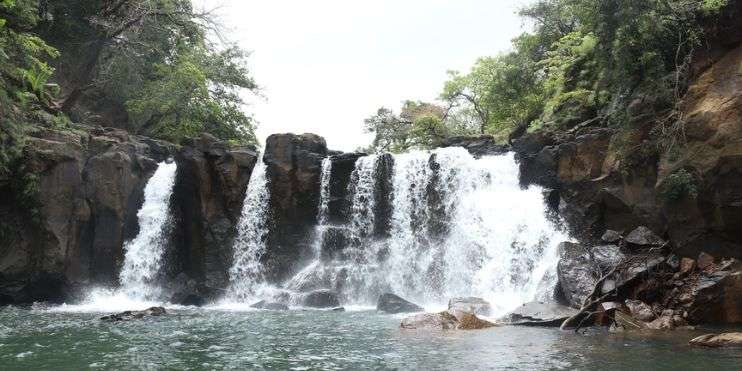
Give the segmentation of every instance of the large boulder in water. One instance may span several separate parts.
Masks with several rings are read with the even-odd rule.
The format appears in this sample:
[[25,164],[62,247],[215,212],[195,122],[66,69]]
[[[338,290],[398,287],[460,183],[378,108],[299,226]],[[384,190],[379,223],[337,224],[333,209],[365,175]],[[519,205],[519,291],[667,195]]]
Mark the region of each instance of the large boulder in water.
[[390,293],[384,293],[379,297],[377,305],[377,311],[385,312],[391,314],[413,312],[421,312],[425,310],[423,308],[400,297],[394,294]]
[[508,320],[513,323],[518,325],[529,326],[558,327],[567,319],[578,313],[576,309],[555,303],[531,302],[523,305],[508,315]]
[[318,308],[335,308],[340,307],[340,303],[337,295],[335,292],[328,290],[319,290],[306,294],[303,300],[303,304],[305,307]]
[[400,327],[404,329],[421,329],[444,330],[453,330],[457,328],[458,322],[457,318],[447,311],[437,313],[424,313],[405,318],[401,322]]
[[101,321],[115,322],[124,321],[128,321],[138,319],[142,319],[148,317],[154,317],[161,316],[166,314],[165,308],[161,307],[151,307],[145,310],[137,311],[126,311],[116,314],[105,316],[100,318]]
[[464,312],[487,316],[490,315],[491,309],[490,303],[481,298],[473,297],[457,297],[449,300],[448,311],[452,313],[456,311]]
[[472,330],[483,329],[498,326],[491,322],[478,318],[475,314],[468,312],[456,311],[454,315],[449,311],[436,313],[423,313],[404,318],[401,322],[400,327],[404,329],[419,329],[442,330]]

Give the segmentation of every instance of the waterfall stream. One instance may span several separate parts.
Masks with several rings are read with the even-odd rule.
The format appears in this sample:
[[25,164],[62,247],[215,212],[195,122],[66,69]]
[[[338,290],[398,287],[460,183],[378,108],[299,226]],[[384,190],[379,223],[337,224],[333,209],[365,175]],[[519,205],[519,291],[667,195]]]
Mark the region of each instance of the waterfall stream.
[[[358,159],[348,187],[350,206],[349,220],[344,225],[330,225],[322,218],[316,234],[317,258],[285,285],[286,289],[300,291],[327,288],[337,291],[346,304],[373,305],[380,293],[389,291],[430,307],[442,306],[452,296],[479,296],[491,301],[495,314],[504,313],[527,301],[549,298],[556,281],[557,245],[569,238],[548,217],[541,188],[532,186],[526,189],[520,188],[518,167],[513,154],[475,159],[462,148],[445,148],[430,152],[418,151],[394,156],[393,172],[390,176],[393,192],[389,196],[375,191],[382,173],[377,169],[381,156],[366,156]],[[389,197],[392,210],[388,237],[380,237],[375,231],[379,197]],[[326,237],[330,233],[341,236],[340,243]],[[321,205],[327,205],[328,193],[323,191]],[[323,177],[323,185],[330,180]],[[329,212],[320,208],[320,214]]]
[[268,232],[269,216],[268,212],[270,195],[266,173],[267,168],[260,157],[251,175],[241,215],[237,228],[237,235],[233,245],[233,263],[229,273],[230,285],[227,292],[228,299],[238,301],[244,301],[255,296],[257,290],[264,281],[264,274],[260,259],[265,251]]
[[144,192],[145,199],[142,208],[138,211],[139,233],[135,238],[125,243],[124,247],[125,253],[124,263],[119,278],[121,289],[130,299],[142,301],[159,299],[161,286],[156,283],[157,274],[160,270],[167,237],[167,228],[170,218],[169,203],[173,190],[177,166],[174,162],[170,163],[162,162],[146,185]]

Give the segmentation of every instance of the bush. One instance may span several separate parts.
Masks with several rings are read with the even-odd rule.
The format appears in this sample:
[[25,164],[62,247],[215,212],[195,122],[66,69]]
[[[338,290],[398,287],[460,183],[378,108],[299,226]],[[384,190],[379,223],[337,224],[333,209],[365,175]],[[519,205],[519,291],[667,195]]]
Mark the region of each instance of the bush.
[[686,169],[682,169],[670,175],[665,181],[662,193],[665,199],[670,202],[674,202],[679,201],[685,198],[696,199],[698,192],[693,176]]

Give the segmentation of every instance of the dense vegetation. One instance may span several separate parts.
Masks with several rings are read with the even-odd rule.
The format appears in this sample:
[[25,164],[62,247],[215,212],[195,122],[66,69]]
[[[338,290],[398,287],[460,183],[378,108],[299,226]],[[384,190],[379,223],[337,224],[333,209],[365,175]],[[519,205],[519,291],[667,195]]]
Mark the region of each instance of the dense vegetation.
[[195,12],[189,0],[0,0],[0,112],[3,120],[2,133],[3,147],[0,162],[0,171],[7,171],[23,137],[23,132],[39,125],[67,126],[70,121],[85,124],[119,127],[132,132],[175,141],[207,131],[222,139],[245,143],[255,143],[253,119],[242,110],[244,104],[239,92],[244,89],[256,92],[257,88],[245,65],[246,52],[222,41],[213,44],[208,38],[218,34],[218,28],[209,13]]
[[[435,115],[420,117],[407,115],[409,103],[405,103],[399,115],[384,107],[366,121],[366,130],[376,135],[371,150],[401,151],[409,148],[433,146],[440,135],[492,134],[503,142],[514,128],[564,130],[587,125],[628,125],[643,112],[634,112],[632,102],[640,100],[651,109],[649,115],[657,119],[657,130],[671,146],[682,124],[674,109],[686,90],[694,57],[703,47],[726,7],[735,6],[734,1],[724,0],[539,0],[521,11],[520,15],[534,24],[533,30],[514,39],[511,52],[491,57],[480,58],[468,73],[451,72],[437,104],[428,103],[424,105],[437,107]],[[434,130],[420,130],[423,123],[433,124]]]

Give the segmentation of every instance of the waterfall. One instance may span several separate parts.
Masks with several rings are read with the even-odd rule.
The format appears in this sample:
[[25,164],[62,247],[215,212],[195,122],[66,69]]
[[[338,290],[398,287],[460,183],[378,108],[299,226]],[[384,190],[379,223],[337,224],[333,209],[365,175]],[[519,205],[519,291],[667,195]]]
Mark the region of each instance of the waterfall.
[[130,299],[142,301],[159,299],[160,293],[160,286],[155,283],[162,261],[167,235],[167,227],[170,221],[169,212],[169,201],[172,195],[177,167],[175,163],[161,162],[146,186],[144,192],[145,199],[142,208],[138,211],[139,233],[134,239],[125,243],[124,247],[125,253],[124,264],[119,276],[121,286],[120,290]]
[[[556,279],[557,245],[569,237],[547,217],[542,188],[534,186],[524,189],[520,188],[518,166],[512,154],[475,159],[463,148],[443,148],[431,152],[417,151],[394,156],[391,200],[392,210],[387,234],[373,234],[375,224],[381,216],[375,214],[380,173],[378,169],[380,156],[365,156],[357,160],[348,186],[349,218],[344,225],[328,225],[327,216],[329,164],[323,164],[322,190],[316,246],[316,259],[286,284],[285,289],[301,292],[326,287],[338,291],[346,304],[373,305],[380,292],[390,291],[427,306],[440,306],[454,296],[479,296],[491,301],[495,314],[504,313],[527,301],[550,298]],[[328,252],[327,237],[330,232],[343,237]]]
[[229,273],[230,284],[227,297],[233,300],[242,301],[254,297],[260,285],[264,283],[264,272],[260,260],[266,249],[266,240],[269,228],[269,206],[270,196],[267,177],[267,168],[264,163],[261,156],[251,174],[241,214],[237,228],[237,235],[233,245],[233,263]]

